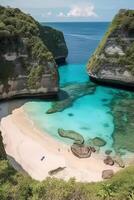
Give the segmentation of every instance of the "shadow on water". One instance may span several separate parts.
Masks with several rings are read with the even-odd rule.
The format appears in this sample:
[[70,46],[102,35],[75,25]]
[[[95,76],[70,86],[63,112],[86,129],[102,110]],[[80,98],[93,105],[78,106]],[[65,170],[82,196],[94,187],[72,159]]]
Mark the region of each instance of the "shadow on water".
[[103,86],[107,88],[109,88],[113,89],[111,88],[115,89],[127,91],[134,92],[134,84],[124,83],[119,81],[115,81],[103,80],[101,78],[101,80],[90,77],[90,81],[91,81],[98,85],[99,86]]
[[43,101],[48,102],[59,101],[67,99],[69,97],[66,91],[62,90],[60,90],[57,95],[52,95],[40,96],[36,97],[38,96],[28,97],[17,97],[9,99],[4,100],[0,100],[0,120],[4,117],[5,117],[12,113],[12,111],[16,109],[21,107],[22,106],[26,103],[34,101],[38,102]]

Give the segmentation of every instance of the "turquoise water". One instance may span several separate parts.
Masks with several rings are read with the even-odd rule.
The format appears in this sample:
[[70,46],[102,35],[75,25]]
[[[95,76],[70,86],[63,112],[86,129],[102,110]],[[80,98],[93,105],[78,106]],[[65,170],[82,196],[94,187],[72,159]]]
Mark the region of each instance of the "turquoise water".
[[60,85],[62,86],[69,83],[81,83],[88,82],[89,80],[89,76],[87,74],[86,67],[86,63],[85,65],[83,64],[69,64],[67,65],[63,65],[63,66],[59,68],[60,76]]
[[[68,139],[64,139],[59,136],[57,130],[58,128],[62,128],[68,130],[73,130],[79,132],[84,138],[87,143],[91,138],[99,137],[106,140],[107,144],[101,150],[111,149],[115,149],[124,147],[127,149],[132,149],[134,152],[134,146],[131,140],[132,136],[129,131],[133,132],[133,121],[127,122],[123,122],[121,116],[126,116],[130,119],[133,119],[132,112],[127,108],[127,104],[130,100],[130,103],[133,110],[133,103],[134,105],[133,99],[129,99],[130,93],[123,91],[109,88],[105,87],[97,86],[95,91],[93,94],[84,96],[75,100],[72,105],[61,112],[59,112],[52,114],[46,114],[46,111],[51,108],[53,101],[37,100],[30,101],[23,106],[28,115],[32,120],[42,131],[46,132],[56,139],[62,142],[69,143],[73,143]],[[86,71],[86,64],[103,36],[109,24],[110,23],[51,23],[50,25],[64,32],[65,38],[69,51],[69,55],[67,59],[68,64],[63,66],[59,67],[60,79],[60,85],[61,87],[72,84],[91,83],[88,75]],[[120,105],[115,104],[123,99],[122,105],[125,106],[124,111]],[[124,134],[129,133],[127,142]],[[111,101],[114,108],[114,113],[112,110]],[[116,133],[116,137],[112,137],[115,135]]]
[[[24,105],[25,110],[29,116],[38,127],[45,132],[46,131],[54,138],[66,143],[73,143],[70,140],[61,138],[57,133],[57,129],[60,128],[76,131],[83,135],[86,141],[97,136],[102,138],[107,141],[107,146],[104,148],[111,148],[113,142],[112,135],[114,127],[112,115],[109,112],[110,110],[107,104],[112,99],[114,90],[102,87],[97,87],[95,93],[91,95],[87,95],[77,99],[73,103],[73,105],[63,111],[52,114],[46,114],[46,112],[51,106],[52,102],[35,100],[29,102]],[[78,83],[76,84],[89,82],[89,77],[86,71],[86,63],[91,55],[94,51],[105,32],[109,24],[110,23],[51,23],[50,25],[64,32],[65,39],[69,50],[69,55],[67,59],[68,64],[63,66],[59,67],[60,79],[60,83],[61,87],[69,84]]]
[[[110,109],[107,105],[112,98],[116,90],[111,89],[98,86],[95,93],[91,95],[87,95],[77,99],[71,107],[67,108],[63,111],[52,114],[46,114],[46,112],[51,106],[51,102],[45,101],[32,101],[25,104],[24,107],[29,116],[40,129],[48,132],[54,138],[67,143],[72,143],[72,141],[65,139],[61,138],[58,134],[57,129],[60,128],[77,131],[84,136],[85,142],[97,136],[102,138],[108,142],[105,148],[112,148],[113,138],[112,140],[112,135],[114,127],[112,115],[109,113]],[[86,72],[86,66],[81,64],[77,65],[78,64],[70,64],[60,67],[59,70],[61,79],[60,80],[60,85],[62,86],[66,84],[89,82],[89,78]],[[71,112],[71,117],[70,115]]]

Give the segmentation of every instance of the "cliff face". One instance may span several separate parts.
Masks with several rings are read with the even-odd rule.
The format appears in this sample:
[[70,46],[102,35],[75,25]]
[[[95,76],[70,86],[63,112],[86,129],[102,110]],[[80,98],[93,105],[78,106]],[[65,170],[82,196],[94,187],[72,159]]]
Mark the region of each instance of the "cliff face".
[[56,62],[57,59],[61,57],[65,60],[67,56],[68,52],[63,33],[49,27],[42,26],[29,15],[25,14],[18,9],[0,7],[0,99],[8,98],[16,96],[44,95],[51,94],[56,94],[59,88],[59,80]]
[[134,10],[120,10],[118,14],[116,15],[109,28],[101,42],[93,55],[89,61],[88,66],[88,71],[90,76],[92,80],[94,80],[102,82],[115,83],[123,85],[126,85],[134,87]]
[[60,64],[65,63],[65,60],[68,55],[68,51],[65,41],[63,33],[52,28],[47,26],[44,26],[46,27],[42,27],[44,28],[44,33],[43,31],[44,37],[44,41],[49,50],[51,51],[53,55],[55,60],[56,60],[56,63]]
[[3,139],[1,135],[1,131],[0,133],[0,160],[7,159],[7,156],[4,148]]

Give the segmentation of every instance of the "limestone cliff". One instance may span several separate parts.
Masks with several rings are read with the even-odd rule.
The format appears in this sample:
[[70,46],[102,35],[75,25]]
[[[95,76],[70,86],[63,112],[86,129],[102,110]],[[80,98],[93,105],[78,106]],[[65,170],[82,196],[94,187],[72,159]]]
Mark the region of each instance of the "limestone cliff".
[[123,9],[119,11],[119,12],[115,17],[110,26],[104,37],[93,55],[89,61],[88,66],[88,71],[90,76],[92,80],[95,80],[101,82],[114,83],[118,85],[122,85],[134,87],[134,10],[125,10]]
[[62,33],[56,30],[46,26],[42,26],[29,15],[25,14],[16,8],[7,8],[0,6],[0,99],[1,99],[19,96],[41,95],[56,94],[59,88],[59,78],[57,68],[56,61],[59,61],[58,58],[62,58],[65,62],[68,52],[67,47]]

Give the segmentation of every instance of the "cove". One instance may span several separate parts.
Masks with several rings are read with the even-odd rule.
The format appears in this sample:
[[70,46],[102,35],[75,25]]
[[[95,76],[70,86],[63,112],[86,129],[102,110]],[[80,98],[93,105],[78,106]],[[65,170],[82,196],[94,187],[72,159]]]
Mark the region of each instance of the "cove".
[[[133,135],[134,125],[133,121],[134,117],[134,94],[131,92],[115,89],[108,87],[104,87],[97,85],[96,86],[95,90],[89,94],[86,92],[81,95],[76,93],[77,98],[74,99],[71,104],[70,104],[61,111],[50,114],[45,113],[51,108],[55,101],[35,100],[25,103],[24,108],[28,116],[33,122],[39,128],[43,131],[48,133],[55,139],[65,143],[72,144],[71,140],[60,137],[57,130],[60,128],[67,130],[72,130],[77,132],[81,134],[85,139],[86,143],[90,143],[90,140],[96,137],[100,137],[106,141],[106,145],[101,148],[102,152],[106,150],[111,150],[114,152],[119,153],[123,155],[129,152],[134,152],[134,140]],[[108,26],[108,23],[69,23],[56,23],[54,24],[49,24],[53,26],[53,27],[63,31],[69,50],[68,64],[59,67],[60,81],[60,85],[61,89],[68,88],[72,90],[72,86],[76,85],[77,91],[81,91],[77,88],[81,88],[81,84],[87,84],[89,88],[92,83],[90,80],[86,70],[86,63],[93,52],[99,43],[105,32]],[[74,88],[73,86],[73,90],[76,92]]]
[[[57,112],[49,115],[45,113],[51,106],[52,102],[42,101],[31,101],[25,104],[24,108],[28,115],[32,120],[40,129],[45,131],[49,133],[53,137],[63,142],[71,143],[71,140],[61,138],[58,134],[57,129],[61,128],[69,130],[73,130],[80,133],[84,138],[87,143],[91,139],[95,137],[99,137],[107,141],[107,145],[103,149],[112,148],[113,141],[112,134],[114,129],[113,118],[110,112],[110,108],[107,106],[113,97],[114,94],[118,92],[117,90],[98,86],[96,86],[96,91],[92,94],[86,95],[79,98],[74,101],[72,106],[65,109],[61,112]],[[61,77],[60,82],[61,87],[67,85],[84,83],[89,84],[89,78],[86,72],[86,65],[69,65],[63,66],[59,68],[60,76]]]

